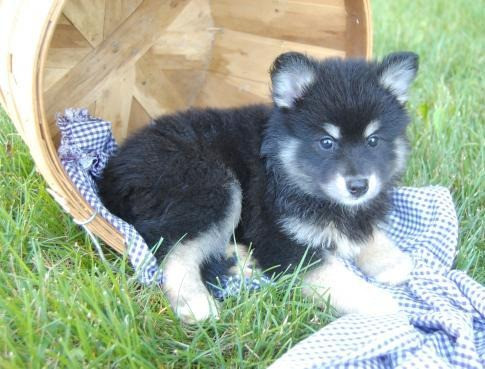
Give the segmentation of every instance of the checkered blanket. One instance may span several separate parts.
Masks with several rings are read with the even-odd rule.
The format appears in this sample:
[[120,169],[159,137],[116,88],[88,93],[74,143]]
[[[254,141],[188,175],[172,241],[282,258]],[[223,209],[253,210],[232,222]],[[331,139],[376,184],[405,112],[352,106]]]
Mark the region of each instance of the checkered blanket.
[[[336,320],[296,345],[272,365],[269,369],[298,368],[360,368],[364,369],[405,368],[413,369],[420,368],[459,368],[480,369],[485,366],[485,288],[460,271],[451,269],[455,254],[457,239],[457,221],[452,200],[448,190],[442,187],[426,187],[422,188],[397,188],[393,194],[393,208],[387,230],[396,243],[415,260],[416,266],[407,284],[393,287],[369,281],[391,292],[400,305],[402,313],[382,316],[369,316],[358,314],[350,314]],[[350,263],[348,267],[363,278],[369,279]]]
[[[393,191],[393,209],[388,222],[388,233],[402,249],[412,255],[417,265],[408,283],[398,287],[380,286],[390,291],[400,304],[403,313],[381,316],[347,315],[333,322],[295,346],[272,365],[271,369],[292,368],[467,368],[481,369],[485,364],[485,288],[474,281],[461,271],[451,269],[456,252],[457,236],[457,221],[452,199],[447,189],[440,187],[398,188]],[[111,131],[110,123],[90,116],[85,109],[69,109],[57,119],[62,138],[59,153],[62,164],[74,184],[92,208],[94,213],[103,216],[124,236],[127,254],[141,283],[163,283],[163,276],[154,256],[142,238],[133,227],[111,213],[102,205],[96,190],[95,178],[100,176],[109,157],[116,152],[116,144]],[[242,285],[250,289],[258,289],[261,283],[268,283],[267,279],[240,280],[236,277],[226,277],[221,279],[221,286],[212,291],[219,299],[238,293]],[[354,265],[347,264],[357,275],[366,278]]]

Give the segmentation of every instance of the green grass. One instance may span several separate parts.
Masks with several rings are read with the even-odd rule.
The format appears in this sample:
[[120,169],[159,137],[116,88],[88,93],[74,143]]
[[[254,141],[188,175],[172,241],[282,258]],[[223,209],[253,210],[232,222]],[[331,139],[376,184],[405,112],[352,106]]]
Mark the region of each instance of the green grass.
[[[319,310],[302,297],[293,276],[256,294],[246,295],[225,302],[220,320],[191,327],[182,326],[174,318],[162,294],[155,288],[141,288],[134,282],[127,261],[106,250],[109,262],[122,270],[117,273],[101,262],[87,237],[47,194],[44,181],[36,172],[28,151],[2,111],[0,120],[0,368],[91,367],[155,368],[160,367],[225,367],[264,368],[291,346],[332,319],[328,312]],[[458,266],[481,283],[485,283],[484,238],[484,132],[483,83],[485,33],[483,27],[485,8],[482,1],[375,0],[373,6],[376,57],[395,50],[413,50],[421,55],[421,67],[409,104],[413,122],[409,132],[414,151],[403,183],[410,185],[442,184],[452,191],[460,222]]]

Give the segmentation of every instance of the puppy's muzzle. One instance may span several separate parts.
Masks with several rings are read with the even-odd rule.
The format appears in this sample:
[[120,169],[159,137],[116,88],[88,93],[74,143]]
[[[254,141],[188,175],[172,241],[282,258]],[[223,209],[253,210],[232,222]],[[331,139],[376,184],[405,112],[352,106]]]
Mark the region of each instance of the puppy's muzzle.
[[354,178],[350,179],[346,179],[346,187],[350,194],[357,198],[360,197],[365,194],[368,190],[369,186],[368,179],[364,178]]

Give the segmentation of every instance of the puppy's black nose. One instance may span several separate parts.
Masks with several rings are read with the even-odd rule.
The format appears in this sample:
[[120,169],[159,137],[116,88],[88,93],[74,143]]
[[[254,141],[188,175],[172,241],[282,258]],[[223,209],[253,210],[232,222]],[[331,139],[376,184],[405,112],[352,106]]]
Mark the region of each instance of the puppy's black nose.
[[358,197],[362,196],[363,195],[367,192],[368,188],[368,180],[363,178],[359,178],[357,179],[351,179],[346,181],[346,185],[348,190],[353,196]]

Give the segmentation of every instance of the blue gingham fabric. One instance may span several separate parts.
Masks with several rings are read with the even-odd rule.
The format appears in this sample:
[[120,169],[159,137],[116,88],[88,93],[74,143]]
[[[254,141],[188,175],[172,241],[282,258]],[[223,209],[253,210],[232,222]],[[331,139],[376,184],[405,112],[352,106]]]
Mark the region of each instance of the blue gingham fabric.
[[[399,187],[393,191],[393,206],[387,226],[387,232],[404,251],[411,254],[416,265],[409,282],[401,286],[390,287],[368,279],[354,265],[347,263],[348,268],[361,277],[391,292],[400,304],[402,312],[394,315],[370,316],[352,314],[339,318],[292,348],[272,365],[270,369],[297,368],[360,368],[364,369],[399,368],[459,368],[482,369],[485,364],[485,288],[460,271],[451,269],[456,253],[458,224],[452,199],[447,189],[435,186],[420,188]],[[57,118],[59,128],[61,132],[60,159],[71,180],[92,208],[94,213],[103,216],[124,236],[129,258],[141,283],[163,283],[163,275],[150,249],[133,227],[109,212],[102,204],[97,194],[94,178],[100,176],[109,157],[116,152],[117,147],[111,131],[111,123],[90,116],[86,109],[69,109]],[[219,287],[212,290],[216,297],[222,298],[239,293],[241,288],[257,289],[269,280],[265,278],[247,280],[232,276],[223,276]]]
[[449,191],[443,187],[432,186],[421,188],[398,188],[393,191],[393,207],[387,227],[387,232],[402,250],[412,255],[415,262],[415,268],[406,284],[394,287],[376,282],[362,274],[357,267],[348,263],[347,266],[362,278],[391,292],[403,311],[396,314],[377,316],[369,316],[361,314],[349,314],[331,323],[298,344],[271,365],[270,369],[300,368],[304,369],[357,368],[361,369],[414,368],[455,368],[482,369],[485,365],[485,288],[461,271],[451,269],[456,253],[458,225],[453,203]]
[[112,133],[110,123],[97,118],[91,117],[86,109],[67,109],[63,115],[57,115],[57,122],[61,135],[61,142],[58,151],[60,160],[69,177],[80,193],[92,208],[94,213],[100,215],[113,225],[124,237],[128,256],[141,282],[147,284],[155,282],[162,283],[163,276],[159,269],[155,258],[145,242],[132,225],[125,222],[112,214],[103,206],[97,193],[95,178],[100,176],[110,156],[116,153],[117,146]]

